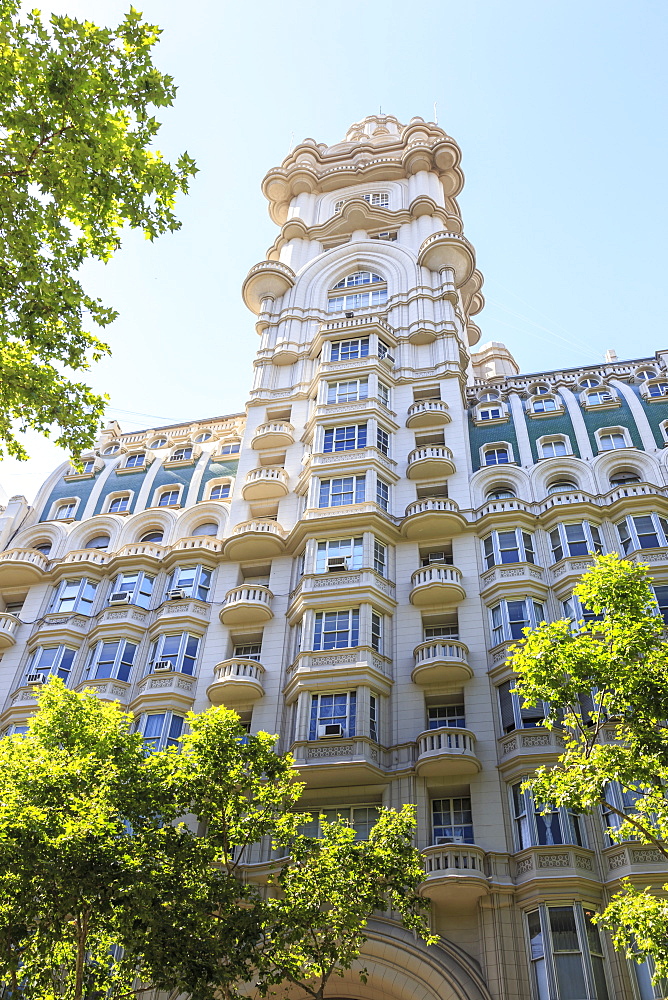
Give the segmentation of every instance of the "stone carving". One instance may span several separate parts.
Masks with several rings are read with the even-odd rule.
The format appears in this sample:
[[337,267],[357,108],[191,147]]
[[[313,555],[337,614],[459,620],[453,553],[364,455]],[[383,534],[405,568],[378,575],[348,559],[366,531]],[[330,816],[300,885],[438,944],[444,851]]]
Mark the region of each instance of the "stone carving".
[[522,742],[522,746],[526,748],[535,747],[545,747],[551,745],[551,740],[549,734],[542,734],[535,736],[522,736],[521,740]]
[[353,745],[330,745],[326,746],[309,748],[307,752],[307,758],[313,758],[338,757],[343,756],[352,757],[354,750]]
[[353,664],[357,662],[357,658],[355,654],[341,654],[328,657],[319,658],[321,657],[314,658],[313,662],[315,666],[334,666],[348,664]]
[[178,680],[177,683],[177,688],[190,692],[192,691],[192,683],[184,680]]
[[515,570],[502,570],[499,575],[503,578],[510,578],[521,577],[524,575],[524,571],[520,569]]
[[125,689],[121,687],[113,685],[111,689],[112,695],[119,697],[124,697],[126,693]]
[[503,747],[503,752],[504,756],[517,750],[517,743],[516,739],[511,739],[506,742]]
[[571,562],[571,568],[576,571],[584,571],[590,568],[594,564],[590,559],[585,561]]
[[575,864],[576,868],[586,871],[593,871],[592,859],[589,857],[576,854],[575,857]]
[[361,581],[360,574],[337,574],[334,576],[311,581],[314,589],[319,589],[330,588],[347,585],[352,586],[359,585]]
[[560,853],[547,855],[539,854],[538,857],[538,868],[544,869],[559,868],[566,868],[570,867],[570,861],[568,853]]
[[153,689],[158,688],[168,688],[172,686],[172,682],[171,679],[161,679],[152,679],[150,682],[149,687]]
[[566,566],[562,565],[552,570],[551,571],[552,575],[555,579],[562,575],[566,572]]
[[612,871],[624,866],[627,862],[626,854],[625,850],[613,855],[608,855],[608,868]]
[[665,859],[661,853],[655,849],[631,849],[631,859],[633,864],[665,863]]
[[523,875],[533,870],[533,861],[531,857],[527,857],[527,858],[519,860],[516,865],[516,870],[517,876]]

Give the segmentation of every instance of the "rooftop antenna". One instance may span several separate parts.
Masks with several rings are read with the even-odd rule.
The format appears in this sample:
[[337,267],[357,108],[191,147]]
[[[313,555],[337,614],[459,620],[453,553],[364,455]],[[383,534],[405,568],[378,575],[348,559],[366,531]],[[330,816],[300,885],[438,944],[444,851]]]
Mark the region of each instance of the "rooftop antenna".
[[290,139],[290,143],[289,152],[293,152],[292,151],[294,147],[294,131],[292,131],[291,134]]
[[383,106],[379,105],[379,116],[383,117],[382,116],[382,107]]
[[438,124],[437,109],[437,102],[435,101],[433,105],[434,121],[435,124]]

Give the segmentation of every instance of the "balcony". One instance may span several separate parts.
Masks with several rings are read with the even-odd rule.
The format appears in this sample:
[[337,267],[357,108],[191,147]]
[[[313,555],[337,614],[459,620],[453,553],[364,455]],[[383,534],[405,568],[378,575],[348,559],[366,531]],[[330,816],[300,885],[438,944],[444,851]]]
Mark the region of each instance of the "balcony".
[[93,679],[81,682],[75,689],[79,693],[86,691],[90,691],[102,700],[109,701],[118,701],[125,707],[128,701],[131,686],[129,683],[110,678]]
[[[628,842],[623,844],[615,844],[604,849],[602,862],[603,872],[603,879],[606,883],[615,882],[626,877],[640,877],[645,883],[652,874],[657,875],[657,881],[661,884],[665,883],[668,878],[668,860],[656,847]],[[619,887],[614,886],[615,891]]]
[[459,511],[458,505],[450,499],[433,498],[415,501],[406,507],[405,516],[401,526],[402,532],[407,539],[421,539],[447,537],[462,530],[466,523]]
[[266,297],[274,300],[279,298],[293,286],[295,281],[295,273],[289,266],[279,261],[264,260],[260,262],[251,268],[243,283],[242,292],[245,304],[256,315],[260,313],[263,301]]
[[545,574],[543,568],[532,563],[522,562],[507,564],[495,566],[481,574],[481,595],[488,601],[495,598],[521,598],[529,594],[543,600],[547,597],[547,586],[544,580]]
[[426,877],[420,888],[420,894],[429,897],[438,905],[455,907],[475,905],[480,897],[487,894],[489,890],[489,881],[485,871],[485,852],[477,846],[468,844],[445,844],[431,846],[423,850]]
[[77,644],[88,631],[94,620],[87,616],[71,612],[57,612],[44,616],[37,624],[30,638],[31,645],[37,641],[41,644],[54,644],[70,642],[74,640]]
[[138,542],[127,544],[114,553],[109,568],[112,572],[125,568],[131,568],[135,570],[140,570],[157,572],[165,555],[170,550],[164,545],[152,542]]
[[288,485],[289,479],[287,472],[281,467],[262,467],[252,470],[247,474],[245,482],[242,488],[242,495],[244,500],[257,500],[283,497],[287,495],[289,491]]
[[459,234],[446,231],[441,231],[433,234],[423,241],[418,253],[418,264],[438,273],[448,267],[454,271],[455,283],[458,288],[465,284],[473,274],[475,267],[475,254],[472,246],[466,238]]
[[139,682],[135,696],[129,708],[135,713],[149,711],[157,707],[161,710],[190,711],[195,697],[196,678],[177,671],[162,671],[149,674]]
[[264,696],[263,678],[265,671],[263,666],[255,660],[237,657],[226,660],[214,666],[214,679],[207,689],[207,697],[213,705],[224,705],[230,708],[254,702]]
[[549,730],[543,727],[537,727],[530,729],[518,729],[498,739],[498,751],[499,767],[507,777],[509,772],[515,772],[521,775],[528,770],[532,771],[541,764],[549,764],[554,762],[555,757],[564,752],[564,742],[562,737],[556,730]]
[[211,613],[211,604],[192,597],[173,600],[165,600],[156,611],[154,620],[150,627],[151,633],[164,632],[166,628],[176,627],[185,629],[191,628],[199,634],[203,632],[210,619]]
[[424,777],[477,774],[482,768],[475,752],[475,737],[469,730],[452,727],[443,727],[426,731],[419,736],[417,742],[418,755],[415,767],[418,775]]
[[595,883],[600,892],[600,884],[594,852],[583,848],[566,845],[554,845],[528,848],[514,855],[515,885],[522,886],[531,882],[541,881],[546,883],[546,888],[563,891],[561,883],[568,879],[586,879]]
[[305,782],[309,788],[316,787],[342,786],[375,784],[385,779],[385,772],[382,748],[367,738],[363,737],[344,737],[340,738],[295,743],[291,748],[300,780]]
[[467,596],[461,582],[462,578],[461,572],[457,568],[447,565],[434,563],[413,572],[411,577],[412,587],[410,594],[410,602],[415,606],[420,607],[438,604],[453,604],[461,602]]
[[251,447],[255,450],[285,448],[294,443],[294,429],[291,424],[284,422],[272,422],[259,425],[256,430],[251,442]]
[[224,604],[220,612],[220,620],[226,626],[264,623],[274,617],[271,607],[273,595],[267,587],[242,585],[229,591],[226,595]]
[[310,691],[315,687],[322,689],[343,684],[348,688],[363,686],[374,688],[381,695],[390,695],[392,680],[391,660],[366,646],[329,650],[300,652],[287,669],[287,683],[283,695],[289,702],[299,691]]
[[394,607],[395,597],[395,585],[372,569],[360,569],[324,572],[317,574],[309,574],[302,577],[298,585],[290,596],[289,617],[294,616],[296,609],[293,605],[297,602],[300,611],[306,607],[321,608],[324,602],[331,602],[333,597],[337,600],[344,595],[358,601],[362,600],[377,599],[382,595],[390,600]]
[[473,676],[473,672],[467,662],[468,649],[464,644],[454,640],[430,640],[419,645],[414,649],[415,664],[411,676],[412,682],[424,686],[438,686],[448,684],[463,684]]
[[412,480],[442,479],[451,475],[456,471],[452,452],[447,447],[434,445],[414,449],[408,457],[407,477]]
[[130,604],[112,605],[108,606],[96,616],[94,627],[91,633],[91,638],[113,637],[120,627],[123,631],[127,638],[133,636],[140,640],[145,633],[150,617],[149,611],[136,605]]
[[549,568],[548,572],[551,585],[557,589],[559,597],[569,597],[574,586],[579,583],[582,574],[588,571],[594,564],[593,558],[586,556],[572,557],[563,558]]
[[273,521],[256,519],[240,523],[235,526],[232,536],[225,541],[225,556],[233,561],[249,559],[270,558],[281,554],[285,547],[285,532],[279,524]]
[[2,612],[0,615],[0,651],[15,645],[16,639],[16,634],[21,623],[14,615]]
[[0,586],[29,586],[39,581],[46,570],[49,562],[48,557],[35,549],[29,548],[13,548],[0,553]]
[[426,399],[412,403],[407,412],[406,427],[413,429],[418,428],[436,428],[441,427],[450,422],[447,403],[437,399]]

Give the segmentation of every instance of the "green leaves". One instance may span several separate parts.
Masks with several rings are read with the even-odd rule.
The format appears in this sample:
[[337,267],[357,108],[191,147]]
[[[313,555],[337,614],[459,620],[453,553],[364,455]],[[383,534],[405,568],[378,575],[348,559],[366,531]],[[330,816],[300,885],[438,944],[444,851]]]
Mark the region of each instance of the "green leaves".
[[133,8],[115,31],[54,14],[46,26],[36,10],[18,20],[18,4],[5,0],[0,5],[0,116],[4,125],[0,143],[0,413],[0,454],[27,457],[14,429],[32,427],[48,434],[52,426],[57,427],[57,442],[77,455],[94,443],[106,400],[84,385],[70,382],[62,368],[83,372],[110,349],[85,328],[91,322],[103,328],[115,319],[115,312],[86,294],[76,275],[86,259],[109,260],[120,246],[123,226],[141,229],[149,240],[180,227],[173,210],[178,193],[184,193],[197,170],[193,159],[184,152],[173,166],[151,147],[160,126],[148,109],[171,106],[176,90],[172,78],[159,72],[151,63],[151,50],[161,35],[158,27],[145,23]]
[[[555,767],[540,767],[528,783],[537,801],[568,807],[578,812],[591,812],[603,805],[616,821],[609,834],[616,842],[632,838],[654,846],[668,859],[668,722],[668,645],[663,618],[658,615],[646,568],[612,555],[596,557],[595,564],[574,590],[586,609],[600,616],[598,620],[577,623],[575,630],[569,621],[543,623],[516,646],[509,661],[517,676],[515,691],[528,706],[543,701],[550,703],[549,727],[560,726],[566,747]],[[602,923],[611,930],[616,947],[631,949],[641,960],[650,954],[656,962],[657,978],[668,973],[666,945],[667,905],[649,893],[639,893],[628,883],[602,914]],[[633,804],[622,810],[612,790],[616,785]]]

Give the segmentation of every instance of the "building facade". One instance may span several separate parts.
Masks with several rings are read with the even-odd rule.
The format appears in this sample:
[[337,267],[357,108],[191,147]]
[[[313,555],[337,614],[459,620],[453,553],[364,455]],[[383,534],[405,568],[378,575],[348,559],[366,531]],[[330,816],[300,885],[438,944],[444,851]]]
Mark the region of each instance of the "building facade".
[[[668,352],[620,363],[611,351],[602,365],[523,375],[504,344],[478,345],[482,279],[455,200],[463,185],[458,145],[435,124],[375,116],[352,126],[344,142],[328,147],[307,139],[264,179],[263,190],[280,233],[264,260],[250,270],[242,290],[260,338],[247,412],[127,434],[112,422],[80,471],[61,466],[47,478],[32,507],[14,497],[0,516],[0,691],[3,731],[20,732],[35,707],[34,685],[53,674],[130,708],[149,746],[165,746],[179,738],[186,711],[223,703],[237,710],[251,731],[278,732],[306,784],[303,807],[346,817],[364,837],[381,806],[417,805],[418,837],[439,945],[426,948],[390,920],[373,920],[363,959],[369,982],[351,974],[333,984],[331,996],[373,1000],[529,1000],[654,1000],[648,971],[615,954],[590,921],[624,877],[659,886],[668,878],[658,851],[609,842],[606,816],[540,815],[519,784],[536,765],[557,759],[559,736],[542,727],[543,713],[516,702],[506,661],[508,647],[526,625],[581,613],[571,591],[596,551],[620,551],[653,567],[660,608],[668,610]],[[271,856],[259,847],[252,861],[266,865]]]

